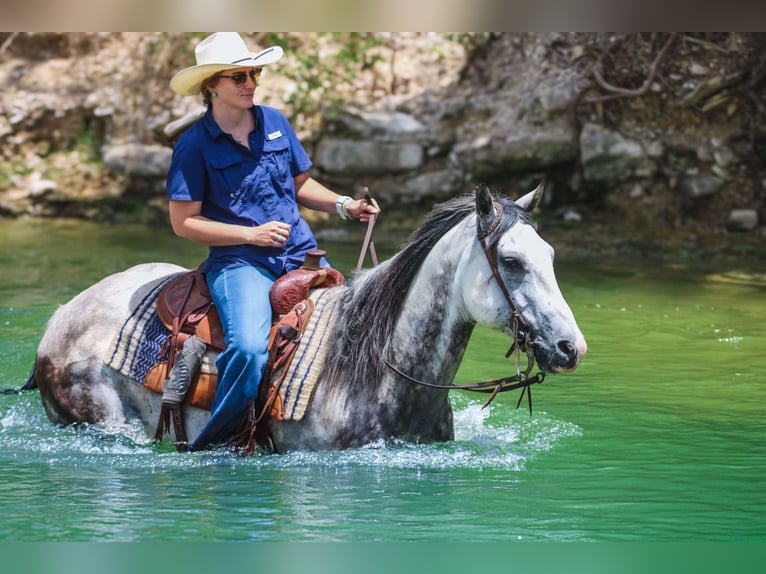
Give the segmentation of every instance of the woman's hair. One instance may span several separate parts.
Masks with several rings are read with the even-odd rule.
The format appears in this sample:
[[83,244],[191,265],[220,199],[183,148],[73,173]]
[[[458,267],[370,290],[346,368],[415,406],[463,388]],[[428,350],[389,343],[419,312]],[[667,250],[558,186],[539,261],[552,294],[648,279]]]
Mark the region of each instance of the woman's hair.
[[220,78],[214,75],[207,78],[201,83],[200,90],[203,100],[203,104],[207,107],[209,107],[211,103],[211,91],[215,86],[218,82]]

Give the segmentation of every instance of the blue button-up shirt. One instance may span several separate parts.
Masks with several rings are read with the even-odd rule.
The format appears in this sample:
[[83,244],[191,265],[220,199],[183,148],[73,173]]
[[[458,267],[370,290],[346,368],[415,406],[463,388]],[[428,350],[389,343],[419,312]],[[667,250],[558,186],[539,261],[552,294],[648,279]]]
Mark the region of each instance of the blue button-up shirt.
[[282,248],[262,247],[253,245],[211,246],[202,271],[217,271],[224,268],[255,264],[265,268],[277,277],[300,266],[307,250],[318,247],[313,234],[300,214],[296,199],[294,177],[307,171],[312,163],[286,117],[276,109],[264,106],[252,106],[256,126],[249,139],[250,149],[237,143],[216,124],[210,110],[181,136],[175,146],[167,179],[168,199],[176,201],[202,201],[201,215],[216,221],[249,226],[257,226],[275,220],[291,225],[290,237]]

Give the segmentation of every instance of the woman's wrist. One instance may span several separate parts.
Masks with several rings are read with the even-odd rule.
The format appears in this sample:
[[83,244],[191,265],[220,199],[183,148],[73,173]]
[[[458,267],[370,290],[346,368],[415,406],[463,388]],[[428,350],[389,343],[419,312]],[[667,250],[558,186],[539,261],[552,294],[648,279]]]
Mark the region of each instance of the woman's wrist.
[[348,204],[354,200],[349,196],[339,196],[335,204],[337,213],[342,220],[348,220],[352,218],[351,214],[348,210]]

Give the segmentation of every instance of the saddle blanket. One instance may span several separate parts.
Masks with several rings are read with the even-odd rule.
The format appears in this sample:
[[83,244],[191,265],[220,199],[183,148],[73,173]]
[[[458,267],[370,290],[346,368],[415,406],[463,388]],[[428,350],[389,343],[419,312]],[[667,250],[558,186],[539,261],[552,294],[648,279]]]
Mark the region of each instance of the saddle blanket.
[[177,275],[173,274],[153,281],[138,290],[145,293],[137,302],[120,329],[113,338],[106,354],[105,364],[114,370],[142,384],[150,368],[162,359],[163,346],[170,333],[160,320],[156,312],[156,304],[159,293],[166,283]]
[[[326,358],[327,346],[336,315],[334,301],[342,292],[343,288],[315,289],[310,295],[315,306],[292,361],[287,367],[288,371],[280,389],[284,412],[283,420],[301,420],[309,406],[318,377]],[[162,288],[174,275],[156,280],[142,288],[143,295],[138,301],[109,345],[105,360],[107,366],[142,385],[150,369],[163,358],[163,345],[171,333],[159,319],[156,310],[156,300]],[[216,374],[215,358],[217,354],[209,348],[200,369],[206,373]]]
[[287,374],[280,388],[284,412],[282,417],[286,420],[301,420],[307,410],[320,373],[325,362],[329,343],[335,322],[337,306],[335,302],[345,289],[340,287],[313,290],[309,296],[314,303],[314,308],[293,359],[287,367]]

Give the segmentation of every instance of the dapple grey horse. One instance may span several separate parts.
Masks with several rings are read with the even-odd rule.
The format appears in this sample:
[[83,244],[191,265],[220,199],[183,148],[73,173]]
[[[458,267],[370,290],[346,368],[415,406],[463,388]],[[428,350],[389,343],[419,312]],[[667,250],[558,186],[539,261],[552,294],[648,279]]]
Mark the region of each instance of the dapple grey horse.
[[[493,196],[483,184],[470,196],[459,197],[436,206],[401,251],[377,267],[356,273],[349,286],[333,287],[336,320],[324,363],[308,410],[302,420],[270,420],[270,432],[276,452],[352,448],[380,440],[445,441],[454,439],[452,411],[446,386],[452,383],[476,323],[507,333],[515,342],[521,324],[525,335],[518,343],[544,373],[573,371],[587,351],[586,342],[558,286],[553,267],[553,249],[538,234],[529,213],[540,201],[541,187],[516,201]],[[60,425],[89,423],[117,431],[137,418],[152,436],[161,409],[161,397],[104,364],[108,346],[130,311],[132,302],[141,297],[149,283],[185,269],[166,263],[148,263],[111,275],[85,290],[53,313],[39,345],[33,376],[49,419]],[[209,416],[209,411],[185,406],[184,417],[188,438],[195,439]],[[414,384],[413,379],[439,384],[432,386]]]

